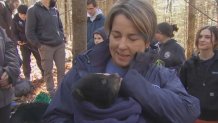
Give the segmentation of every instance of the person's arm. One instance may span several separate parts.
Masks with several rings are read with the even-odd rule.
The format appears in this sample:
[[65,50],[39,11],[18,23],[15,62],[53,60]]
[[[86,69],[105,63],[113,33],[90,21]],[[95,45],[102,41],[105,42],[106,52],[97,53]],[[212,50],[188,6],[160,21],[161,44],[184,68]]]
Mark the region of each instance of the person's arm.
[[76,69],[71,69],[65,77],[57,91],[56,95],[55,96],[47,109],[47,110],[44,115],[44,118],[43,118],[46,123],[74,123],[73,105],[72,94],[71,88],[74,81],[76,81],[78,76],[76,72]]
[[5,35],[4,33],[6,41],[5,44],[5,53],[4,62],[4,66],[3,68],[6,73],[7,71],[8,76],[9,74],[9,79],[11,83],[15,83],[20,73],[19,60],[18,55],[16,51],[16,46],[12,40],[11,42],[11,39],[6,36],[6,32]]
[[186,61],[182,67],[181,66],[180,75],[179,73],[180,77],[179,75],[181,81],[183,85],[186,89],[187,91],[187,85],[188,87],[187,82],[187,73],[188,75],[187,70],[187,63]]
[[41,44],[38,38],[36,33],[37,25],[37,20],[36,13],[34,7],[33,7],[29,9],[28,8],[27,15],[27,16],[25,28],[25,33],[28,40],[32,45],[39,48],[41,45]]
[[[175,72],[170,71],[165,69],[161,69],[158,72],[152,71],[153,77],[148,77],[148,80],[146,79],[134,69],[130,69],[127,73],[123,80],[122,87],[123,91],[138,101],[142,107],[144,113],[156,122],[167,123],[193,123],[200,113],[199,100],[196,98],[188,94],[181,83]],[[163,86],[153,84],[151,83],[159,83]]]
[[184,63],[186,59],[185,56],[185,52],[183,48],[178,44],[177,48],[176,46],[175,56],[175,60],[176,64],[175,62],[176,66],[174,68],[176,69],[178,74],[176,75],[179,75],[179,73],[181,69],[181,68]]
[[7,29],[7,24],[5,20],[5,4],[4,6],[2,2],[0,2],[0,26],[5,29]]
[[16,20],[12,20],[12,27],[11,25],[12,29],[13,40],[14,40],[17,45],[19,40],[20,41],[19,35],[19,31],[17,27],[17,25],[15,21]]
[[59,27],[60,31],[64,34],[63,26],[60,16],[58,9],[57,11],[58,17]]

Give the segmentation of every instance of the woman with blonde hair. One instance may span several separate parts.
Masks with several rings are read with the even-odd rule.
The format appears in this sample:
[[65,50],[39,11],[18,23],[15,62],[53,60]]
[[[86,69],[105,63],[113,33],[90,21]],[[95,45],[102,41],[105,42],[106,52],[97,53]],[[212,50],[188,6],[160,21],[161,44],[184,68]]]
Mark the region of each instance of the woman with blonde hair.
[[[148,52],[145,52],[154,36],[157,23],[156,15],[151,5],[145,0],[118,0],[110,11],[106,19],[105,28],[109,35],[109,39],[97,45],[90,50],[80,55],[75,59],[75,63],[71,71],[66,76],[45,114],[44,119],[46,123],[109,123],[187,123],[191,123],[199,116],[199,103],[198,99],[188,94],[176,74],[176,72],[164,68],[160,68],[154,65],[152,58]],[[107,108],[100,108],[87,101],[78,102],[72,95],[72,89],[80,79],[90,74],[88,73],[110,73],[108,74],[118,73],[122,78],[122,80],[119,95],[115,102]],[[99,92],[97,96],[108,96],[103,93]]]

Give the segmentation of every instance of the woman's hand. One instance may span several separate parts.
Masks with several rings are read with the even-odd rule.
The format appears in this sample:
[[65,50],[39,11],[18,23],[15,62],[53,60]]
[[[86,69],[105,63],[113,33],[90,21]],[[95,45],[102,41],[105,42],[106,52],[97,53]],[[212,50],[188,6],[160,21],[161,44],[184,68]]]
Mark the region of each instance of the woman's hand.
[[1,77],[0,82],[0,88],[8,89],[8,88],[12,87],[12,85],[9,81],[9,77],[7,73],[8,72],[4,72]]

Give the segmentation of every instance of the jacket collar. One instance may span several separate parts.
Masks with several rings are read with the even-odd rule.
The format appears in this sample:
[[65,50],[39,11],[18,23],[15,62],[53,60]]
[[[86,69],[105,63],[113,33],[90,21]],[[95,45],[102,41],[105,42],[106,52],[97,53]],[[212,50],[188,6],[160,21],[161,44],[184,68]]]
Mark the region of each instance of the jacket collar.
[[109,50],[109,42],[108,40],[94,46],[92,49],[88,50],[85,52],[79,55],[76,59],[76,61],[74,61],[79,71],[80,76],[83,76],[88,73],[100,73],[105,72],[105,68],[107,64],[107,63],[111,57]]
[[[191,57],[191,61],[192,59],[195,63],[200,61],[198,54],[197,52],[196,54],[195,54]],[[215,61],[218,61],[218,50],[214,50],[214,54],[215,53],[213,57]]]
[[[100,73],[105,72],[105,69],[108,62],[111,58],[111,55],[109,49],[109,40],[106,40],[99,44],[94,46],[92,49],[88,50],[82,54],[80,54],[77,58],[76,62],[79,62],[76,64],[79,64],[78,69],[83,75],[89,73]],[[131,62],[137,62],[144,63],[148,65],[154,62],[153,54],[147,52],[145,53],[139,53],[142,55],[137,55],[137,57]],[[145,58],[147,62],[145,63]]]
[[170,39],[165,43],[160,43],[160,45],[165,46],[176,42],[176,40],[174,39]]
[[[103,19],[103,14],[98,14],[94,20],[93,22],[101,19],[102,17]],[[90,17],[88,17],[87,20],[88,22],[92,22],[90,19]]]

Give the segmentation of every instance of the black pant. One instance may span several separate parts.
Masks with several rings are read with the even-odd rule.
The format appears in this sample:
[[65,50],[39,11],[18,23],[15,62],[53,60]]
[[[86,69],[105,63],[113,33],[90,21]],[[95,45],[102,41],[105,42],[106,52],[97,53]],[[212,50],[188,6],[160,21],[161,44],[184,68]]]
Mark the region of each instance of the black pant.
[[37,48],[31,46],[31,45],[26,44],[21,46],[20,47],[20,48],[23,60],[23,72],[25,76],[26,77],[30,77],[31,69],[31,64],[30,66],[31,58],[31,53],[32,53],[36,60],[37,65],[40,70],[42,75],[43,75],[44,72],[43,71],[41,64],[41,60],[40,55]]
[[3,123],[9,123],[9,119],[11,110],[10,108],[10,104],[4,107],[0,108],[0,122]]

